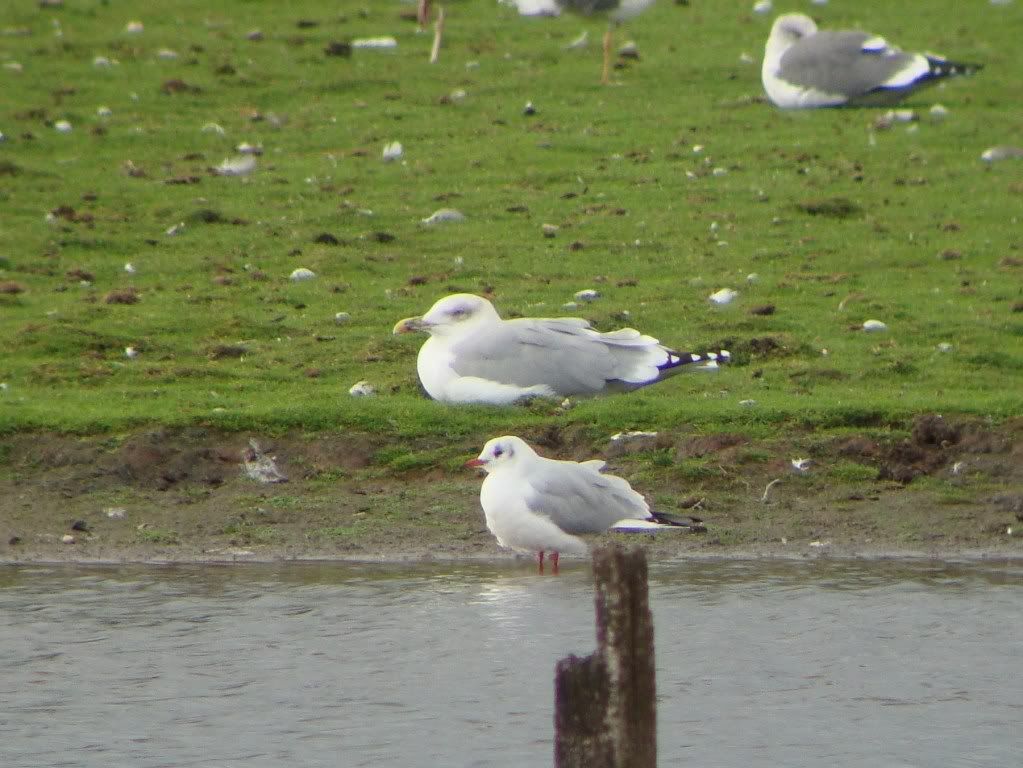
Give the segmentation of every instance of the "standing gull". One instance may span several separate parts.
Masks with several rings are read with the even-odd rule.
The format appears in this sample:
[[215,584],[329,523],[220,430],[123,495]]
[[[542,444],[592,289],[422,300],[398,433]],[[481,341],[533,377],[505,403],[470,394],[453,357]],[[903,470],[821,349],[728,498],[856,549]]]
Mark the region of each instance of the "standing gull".
[[400,320],[393,329],[394,334],[422,331],[431,334],[418,353],[417,367],[420,380],[430,397],[446,403],[506,405],[528,398],[584,396],[639,388],[685,370],[713,369],[730,358],[727,351],[710,352],[704,355],[677,352],[629,327],[601,334],[580,318],[522,318],[504,321],[486,298],[470,294],[453,294],[438,301],[424,316]]
[[692,518],[676,518],[651,512],[647,501],[622,478],[600,473],[606,464],[601,460],[578,462],[553,460],[539,456],[524,440],[515,436],[503,436],[488,441],[479,456],[466,462],[466,466],[483,468],[487,473],[481,489],[480,499],[488,527],[500,546],[527,553],[537,553],[539,570],[542,574],[545,554],[550,553],[554,573],[558,573],[559,554],[585,555],[589,548],[577,535],[603,532],[621,522],[645,521],[649,528],[687,528],[697,521]]
[[558,15],[564,10],[587,16],[606,14],[608,18],[608,26],[603,37],[603,66],[601,83],[607,86],[610,82],[611,54],[614,27],[638,15],[653,4],[654,0],[501,0],[509,4],[514,4],[521,15],[529,16],[546,15]]
[[956,75],[968,75],[980,69],[982,65],[958,63],[933,54],[903,52],[879,36],[855,30],[819,31],[814,21],[804,14],[793,13],[780,16],[775,20],[766,45],[762,69],[762,82],[769,99],[780,108],[800,108],[883,105],[894,103],[922,87]]

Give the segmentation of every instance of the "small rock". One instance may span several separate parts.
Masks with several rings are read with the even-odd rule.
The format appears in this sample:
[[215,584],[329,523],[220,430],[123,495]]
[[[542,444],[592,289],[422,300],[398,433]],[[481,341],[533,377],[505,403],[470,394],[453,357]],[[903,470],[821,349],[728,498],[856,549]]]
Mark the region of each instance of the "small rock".
[[591,302],[601,298],[601,294],[597,290],[591,289],[585,289],[579,291],[574,294],[574,298],[578,301]]
[[334,323],[337,325],[342,325],[348,323],[351,319],[351,314],[347,312],[341,311],[343,312],[337,312],[334,316]]
[[97,116],[106,118],[112,116],[112,111],[109,107],[103,106],[97,107]]
[[557,234],[560,228],[556,225],[547,223],[543,223],[541,227],[542,234],[546,238],[554,238]]
[[712,303],[721,306],[728,305],[738,297],[739,293],[733,289],[727,288],[723,288],[710,295],[707,299]]
[[771,13],[773,9],[773,3],[769,0],[758,0],[754,4],[752,9],[755,14],[764,15]]
[[180,222],[177,224],[173,225],[166,230],[165,233],[168,236],[175,236],[181,233],[185,228],[184,222]]
[[135,274],[137,270],[136,269],[133,264],[129,262],[124,265],[123,269],[125,273],[131,274]]
[[290,275],[289,278],[291,281],[298,282],[315,279],[316,275],[312,270],[303,267],[295,269]]
[[443,208],[436,211],[428,217],[421,220],[422,225],[433,226],[442,223],[448,223],[461,222],[466,219],[465,215],[455,209],[447,208]]
[[89,529],[89,524],[84,520],[77,520],[72,523],[71,528],[72,530],[82,532],[87,532]]
[[249,478],[266,484],[287,482],[287,478],[278,469],[275,462],[275,457],[266,455],[262,450],[255,439],[249,439],[249,447],[242,452],[243,464],[244,471]]
[[757,403],[757,401],[753,399],[746,399],[739,401],[739,405],[745,407],[754,407]]
[[213,169],[216,174],[222,176],[246,176],[252,173],[256,169],[257,163],[255,156],[251,155],[245,155],[240,157],[232,159],[225,159],[220,165]]
[[803,458],[795,458],[790,460],[790,463],[794,471],[799,474],[805,474],[813,463],[811,459]]
[[401,143],[397,141],[392,141],[384,146],[382,152],[382,158],[384,162],[392,162],[401,158],[403,154],[403,147]]
[[252,155],[259,156],[263,154],[263,149],[262,145],[254,145],[247,142],[242,142],[236,146],[236,151],[243,155]]
[[996,146],[987,149],[981,154],[981,159],[986,162],[993,162],[1015,158],[1023,158],[1023,148],[1012,146]]
[[213,122],[206,122],[201,128],[201,132],[206,133],[214,133],[222,136],[226,134],[226,132],[224,128],[218,124]]
[[886,324],[878,320],[870,319],[863,323],[862,327],[865,332],[882,332],[887,331],[888,327]]
[[62,544],[70,545],[76,543],[76,538],[72,535],[66,534],[61,537]]
[[127,513],[126,509],[118,507],[111,507],[104,510],[106,517],[113,520],[122,520],[126,518]]
[[930,117],[935,120],[944,120],[949,114],[949,110],[941,104],[933,104],[929,111]]
[[523,109],[523,115],[528,116],[532,116],[536,114],[537,110],[531,101],[527,101]]
[[398,44],[394,37],[384,36],[379,37],[356,39],[351,42],[352,49],[387,49],[396,48]]
[[366,380],[361,380],[355,384],[349,389],[348,394],[354,397],[361,397],[372,396],[376,394],[375,388]]
[[139,354],[138,350],[131,346],[127,346],[124,351],[125,356],[129,359],[136,359]]
[[952,352],[954,348],[952,344],[947,342],[943,342],[938,344],[936,348],[940,352],[944,353],[948,353]]
[[66,120],[59,120],[54,123],[54,129],[61,133],[70,133],[72,130],[72,126],[70,122]]
[[141,34],[144,30],[144,26],[142,22],[137,20],[130,20],[126,25],[124,31],[129,34]]

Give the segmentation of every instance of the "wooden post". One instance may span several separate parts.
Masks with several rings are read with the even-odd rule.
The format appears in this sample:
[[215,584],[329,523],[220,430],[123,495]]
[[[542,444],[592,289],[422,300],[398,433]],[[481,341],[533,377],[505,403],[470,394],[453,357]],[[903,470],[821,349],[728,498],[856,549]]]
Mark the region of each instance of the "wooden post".
[[560,768],[656,768],[656,726],[655,671],[653,624],[648,601],[646,556],[642,549],[625,550],[618,545],[595,550],[593,554],[597,634],[597,650],[585,659],[573,656],[558,661],[555,672],[555,767]]

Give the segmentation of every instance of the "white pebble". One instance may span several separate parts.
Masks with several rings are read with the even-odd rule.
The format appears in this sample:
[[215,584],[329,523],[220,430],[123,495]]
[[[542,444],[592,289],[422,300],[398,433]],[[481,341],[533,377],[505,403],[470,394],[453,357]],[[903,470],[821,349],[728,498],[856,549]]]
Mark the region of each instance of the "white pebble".
[[429,217],[421,220],[422,225],[431,226],[441,223],[452,222],[461,222],[465,220],[466,216],[456,209],[443,208],[436,211]]
[[119,520],[125,519],[127,514],[127,510],[119,507],[110,507],[105,510],[106,517],[110,519]]
[[93,60],[93,65],[96,67],[107,67],[112,66],[113,63],[112,60],[105,56],[95,56]]
[[578,309],[578,303],[574,302],[567,302],[562,305],[561,309],[568,311],[574,311]]
[[579,291],[574,294],[574,298],[578,301],[589,302],[595,301],[601,297],[601,294],[596,289],[585,289]]
[[157,53],[157,58],[167,61],[175,60],[179,58],[179,54],[175,51],[171,49],[165,48],[161,48]]
[[712,171],[712,176],[722,176],[727,174],[727,169],[723,167],[715,167]]
[[403,154],[403,147],[401,143],[397,141],[393,141],[383,146],[382,156],[383,162],[392,162],[401,158]]
[[812,463],[812,459],[800,458],[795,458],[790,460],[790,463],[794,471],[798,473],[806,473],[809,469]]
[[751,285],[759,282],[759,275],[756,273],[751,273],[746,276],[746,282]]
[[1023,157],[1023,148],[1012,146],[996,146],[987,149],[981,154],[981,159],[987,162],[993,162],[1007,159]]
[[755,62],[755,58],[746,52],[742,52],[739,58],[740,62],[744,64],[751,64]]
[[551,238],[555,237],[559,230],[558,226],[553,224],[545,223],[540,226],[544,237]]
[[123,271],[129,274],[133,274],[137,271],[133,264],[129,263],[124,264]]
[[708,300],[714,304],[723,306],[729,304],[737,298],[739,294],[737,291],[729,288],[723,288],[709,295]]
[[54,127],[58,132],[63,133],[70,133],[72,130],[72,126],[70,122],[66,120],[59,120],[54,123]]
[[262,145],[254,145],[247,142],[242,142],[236,146],[236,151],[242,155],[252,155],[259,156],[263,154],[263,150]]
[[372,396],[376,394],[375,388],[365,380],[363,380],[358,382],[349,389],[349,395],[355,397],[361,397]]
[[64,534],[61,539],[62,543],[69,545],[77,543],[75,537],[69,534]]
[[341,311],[343,312],[337,312],[334,316],[334,324],[341,325],[346,323],[351,320],[351,314],[347,312]]
[[384,36],[379,37],[365,38],[352,40],[351,44],[352,48],[363,49],[389,49],[397,47],[397,41],[394,37]]
[[315,278],[316,274],[310,269],[302,267],[296,269],[290,274],[289,279],[292,281],[297,282],[310,280]]
[[769,0],[758,0],[753,6],[753,13],[764,15],[771,13],[773,9],[773,3]]
[[214,170],[217,175],[226,176],[245,176],[251,174],[255,169],[257,164],[256,159],[253,155],[245,155],[240,157],[232,159],[226,159],[218,166]]
[[932,119],[939,120],[946,118],[949,114],[949,110],[941,104],[936,103],[930,108],[929,113]]
[[136,20],[132,20],[126,23],[125,32],[129,34],[141,34],[144,30],[144,26],[142,22]]
[[218,124],[213,122],[207,122],[202,126],[201,131],[204,133],[215,133],[218,135],[224,135],[226,132],[224,128]]
[[951,343],[946,342],[942,342],[937,345],[937,350],[943,353],[949,353],[953,351],[954,347]]
[[867,332],[882,332],[887,330],[888,326],[879,320],[869,319],[863,323],[863,330]]
[[753,399],[746,399],[739,401],[739,405],[745,407],[754,407],[757,403],[757,401]]
[[109,117],[112,115],[112,111],[109,107],[103,106],[97,107],[97,115],[100,117]]
[[138,350],[131,346],[127,346],[124,351],[125,356],[129,359],[136,359],[139,354]]
[[185,228],[184,222],[180,222],[177,224],[173,225],[166,230],[165,233],[168,236],[175,236],[181,233]]

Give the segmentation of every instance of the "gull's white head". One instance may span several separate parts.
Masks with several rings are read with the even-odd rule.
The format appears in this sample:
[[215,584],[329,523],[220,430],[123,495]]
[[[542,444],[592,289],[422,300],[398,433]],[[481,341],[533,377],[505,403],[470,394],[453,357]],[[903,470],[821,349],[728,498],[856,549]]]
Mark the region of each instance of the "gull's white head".
[[489,440],[477,458],[467,461],[465,466],[483,468],[488,474],[503,467],[507,467],[536,455],[532,448],[523,440],[516,436],[504,436]]
[[459,335],[474,327],[501,319],[492,304],[485,298],[471,294],[454,294],[437,301],[424,316],[403,319],[396,324],[393,330],[394,334],[422,331],[435,335]]
[[786,48],[802,39],[814,35],[818,30],[816,23],[809,16],[799,13],[792,13],[779,16],[773,23],[768,44],[775,43]]

